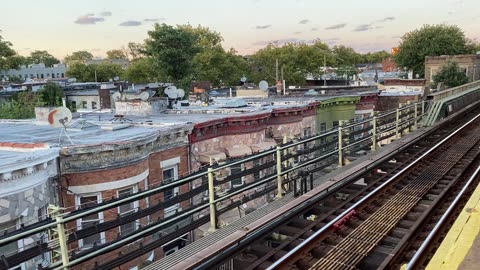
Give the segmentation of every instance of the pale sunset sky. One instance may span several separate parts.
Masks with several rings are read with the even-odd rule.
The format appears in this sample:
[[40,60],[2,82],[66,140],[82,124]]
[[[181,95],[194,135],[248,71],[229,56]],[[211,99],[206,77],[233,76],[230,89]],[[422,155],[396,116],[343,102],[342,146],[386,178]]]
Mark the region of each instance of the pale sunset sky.
[[341,44],[352,47],[359,52],[387,50],[397,45],[402,35],[425,24],[437,24],[442,23],[455,24],[462,28],[468,38],[480,40],[480,0],[335,0],[331,1],[317,0],[133,0],[17,0],[2,2],[0,6],[0,36],[13,43],[14,49],[22,55],[28,55],[31,50],[46,50],[60,59],[74,51],[81,50],[88,50],[95,56],[102,57],[107,50],[120,48],[130,42],[142,42],[147,36],[147,32],[152,29],[154,23],[203,25],[221,33],[224,39],[224,48],[234,47],[240,54],[252,54],[272,41],[285,42],[310,42],[318,38],[330,45]]

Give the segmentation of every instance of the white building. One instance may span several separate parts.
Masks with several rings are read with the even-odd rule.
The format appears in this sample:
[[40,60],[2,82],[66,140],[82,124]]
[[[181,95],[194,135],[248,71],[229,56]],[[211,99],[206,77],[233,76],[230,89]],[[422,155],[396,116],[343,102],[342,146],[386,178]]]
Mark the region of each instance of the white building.
[[53,67],[47,67],[42,63],[38,64],[33,64],[26,66],[22,66],[20,69],[0,70],[0,80],[7,78],[10,76],[14,76],[19,77],[25,79],[45,79],[64,78],[66,71],[66,66],[63,64],[54,64]]

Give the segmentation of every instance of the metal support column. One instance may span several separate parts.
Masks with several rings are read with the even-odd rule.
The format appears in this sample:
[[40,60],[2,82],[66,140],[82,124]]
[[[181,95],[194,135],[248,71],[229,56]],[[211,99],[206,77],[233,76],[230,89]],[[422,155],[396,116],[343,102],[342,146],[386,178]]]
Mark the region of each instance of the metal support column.
[[422,101],[422,119],[424,117],[425,111],[425,101]]
[[377,118],[375,114],[375,112],[373,112],[372,115],[372,145],[371,149],[372,151],[376,151],[377,145]]
[[208,169],[208,188],[209,194],[210,214],[210,227],[207,231],[211,233],[216,231],[216,209],[214,201],[215,200],[214,185],[214,181],[213,170],[210,166]]
[[278,198],[282,198],[282,163],[280,146],[277,146],[276,149],[276,160],[277,178],[277,193],[276,197]]
[[343,165],[343,156],[342,141],[343,143],[342,136],[342,124],[343,124],[341,120],[339,121],[338,132],[338,167],[342,167]]
[[69,263],[69,259],[67,245],[65,230],[65,224],[63,223],[63,219],[61,216],[57,216],[59,217],[56,217],[57,225],[57,229],[59,244],[60,249],[61,253],[62,264],[65,269],[67,267]]
[[[399,134],[399,128],[400,114],[400,110],[398,107],[396,110],[396,123],[395,134],[397,135],[394,137],[398,139],[400,137]],[[401,106],[400,104],[399,106]]]
[[414,121],[413,130],[417,130],[418,128],[418,103],[415,103],[414,108]]

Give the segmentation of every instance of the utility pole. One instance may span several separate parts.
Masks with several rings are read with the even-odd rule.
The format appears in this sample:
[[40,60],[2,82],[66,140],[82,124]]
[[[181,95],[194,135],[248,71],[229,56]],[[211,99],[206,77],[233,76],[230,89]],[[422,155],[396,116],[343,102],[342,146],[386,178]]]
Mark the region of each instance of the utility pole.
[[275,80],[276,78],[276,84],[278,82],[279,78],[279,72],[278,61],[278,57],[276,60],[276,75]]
[[324,81],[324,86],[326,86],[326,56],[324,53],[324,75],[323,73]]

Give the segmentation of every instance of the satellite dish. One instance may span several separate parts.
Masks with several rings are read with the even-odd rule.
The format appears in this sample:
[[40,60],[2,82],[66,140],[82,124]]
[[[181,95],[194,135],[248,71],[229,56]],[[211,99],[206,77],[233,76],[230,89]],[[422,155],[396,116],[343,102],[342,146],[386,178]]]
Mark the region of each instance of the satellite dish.
[[176,92],[168,92],[167,95],[170,99],[177,99],[178,97]]
[[183,98],[185,95],[185,91],[182,89],[177,89],[176,93],[178,98]]
[[121,94],[120,92],[116,92],[112,94],[112,99],[115,101],[119,101],[121,98]]
[[262,80],[261,82],[260,80],[259,87],[260,89],[265,92],[266,91],[268,90],[268,82],[264,80]]
[[114,81],[118,81],[119,79],[119,77],[117,76],[113,78]]
[[140,95],[140,99],[143,101],[147,101],[150,97],[150,94],[147,92],[142,92]]
[[170,94],[172,94],[172,96],[177,89],[176,87],[172,85],[173,86],[167,86],[169,87],[165,88],[164,93],[170,97]]
[[240,81],[244,83],[248,80],[247,79],[244,75],[243,77],[241,77]]
[[64,107],[58,107],[50,112],[48,116],[48,121],[51,127],[57,128],[60,127],[64,127],[69,123],[71,122],[72,118],[72,114],[70,110],[68,108]]

